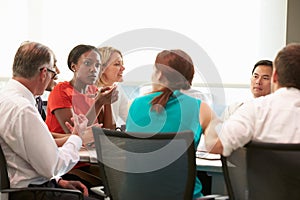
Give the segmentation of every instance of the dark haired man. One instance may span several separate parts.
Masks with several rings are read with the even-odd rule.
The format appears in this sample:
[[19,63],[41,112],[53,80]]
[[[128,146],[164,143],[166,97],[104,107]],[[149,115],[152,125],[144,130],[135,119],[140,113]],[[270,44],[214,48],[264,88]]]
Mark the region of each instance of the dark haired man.
[[251,140],[275,143],[300,143],[300,126],[299,122],[300,116],[300,43],[294,43],[286,46],[278,53],[274,61],[274,65],[271,83],[271,89],[273,93],[269,95],[260,98],[256,98],[252,101],[246,102],[222,125],[216,119],[206,131],[206,143],[207,147],[211,152],[223,154],[225,156],[230,155],[232,151],[247,144]]
[[[252,73],[250,80],[251,80],[250,88],[254,98],[256,98],[267,95],[271,93],[271,78],[273,69],[273,65],[272,61],[268,60],[260,60],[255,64],[253,68]],[[226,120],[245,102],[238,102],[233,104],[232,104],[225,108],[224,112],[222,113],[221,118],[222,120]]]

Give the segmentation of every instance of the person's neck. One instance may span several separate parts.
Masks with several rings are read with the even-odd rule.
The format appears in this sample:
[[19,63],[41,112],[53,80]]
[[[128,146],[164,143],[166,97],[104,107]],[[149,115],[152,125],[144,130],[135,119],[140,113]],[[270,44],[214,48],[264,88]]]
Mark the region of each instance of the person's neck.
[[87,90],[88,85],[85,84],[79,80],[76,80],[74,77],[70,82],[71,85],[79,92],[85,94]]
[[101,86],[111,86],[115,83],[113,82],[107,81],[103,79],[100,80]]
[[39,84],[34,80],[36,79],[29,79],[21,77],[15,77],[11,78],[19,82],[27,88],[34,96],[38,96],[42,94],[38,94],[37,89],[36,91],[36,86]]
[[271,89],[271,93],[273,93],[277,90],[283,87],[277,82],[275,83],[273,83]]
[[162,85],[156,84],[152,84],[152,90],[155,91],[161,91],[164,87]]

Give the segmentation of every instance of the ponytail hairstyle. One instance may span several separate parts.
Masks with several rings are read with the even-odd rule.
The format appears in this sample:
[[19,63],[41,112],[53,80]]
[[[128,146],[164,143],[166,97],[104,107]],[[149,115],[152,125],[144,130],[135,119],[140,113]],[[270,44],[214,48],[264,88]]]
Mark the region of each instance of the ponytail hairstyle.
[[165,107],[169,99],[173,95],[173,91],[182,89],[185,90],[190,89],[192,82],[194,74],[194,66],[191,58],[188,54],[183,51],[179,49],[174,50],[165,50],[159,53],[158,54],[155,61],[154,70],[152,77],[153,84],[157,84],[162,87],[158,90],[153,91],[156,92],[163,92],[159,96],[155,97],[151,102],[152,106],[152,110],[154,110],[161,113],[162,107]]

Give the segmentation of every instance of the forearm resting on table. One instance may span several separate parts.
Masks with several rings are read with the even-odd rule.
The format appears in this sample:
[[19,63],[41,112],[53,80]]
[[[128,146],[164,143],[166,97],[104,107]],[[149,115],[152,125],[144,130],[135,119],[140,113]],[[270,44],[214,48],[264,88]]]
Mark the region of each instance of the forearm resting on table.
[[100,113],[98,117],[98,122],[101,124],[103,124],[103,128],[105,128],[115,130],[116,126],[114,119],[113,120],[112,108],[110,104],[107,104],[103,106],[103,108]]
[[87,128],[85,132],[82,136],[81,138],[83,143],[83,146],[86,146],[94,142],[94,139],[92,129],[90,126],[89,128]]
[[58,147],[61,147],[68,139],[71,134],[67,134],[55,133],[53,132],[51,133]]
[[222,126],[222,121],[218,119],[215,119],[211,121],[209,125],[206,129],[204,133],[205,135],[205,142],[206,148],[209,152],[218,154],[222,154],[223,150],[223,146],[218,136],[217,129],[220,128],[216,126]]
[[87,120],[88,118],[88,122],[87,126],[91,126],[93,123],[94,125],[94,123],[98,116],[101,110],[101,108],[105,105],[101,104],[103,103],[95,102],[94,106],[92,106],[89,110],[86,115]]
[[51,132],[51,133],[53,137],[53,138],[57,139],[55,138],[61,138],[68,137],[72,134],[67,134],[59,133]]
[[62,145],[68,140],[69,136],[65,136],[67,137],[60,138],[56,138],[55,141],[58,147],[64,146]]

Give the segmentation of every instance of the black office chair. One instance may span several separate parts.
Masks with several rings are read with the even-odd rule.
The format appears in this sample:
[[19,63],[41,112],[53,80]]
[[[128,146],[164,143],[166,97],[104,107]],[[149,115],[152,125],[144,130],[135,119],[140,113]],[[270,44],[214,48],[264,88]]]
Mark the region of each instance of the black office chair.
[[230,157],[221,157],[225,179],[230,200],[240,200],[244,199],[255,200],[265,200],[300,199],[300,159],[298,159],[300,155],[300,144],[281,144],[256,142],[252,141],[244,147],[236,150]]
[[4,199],[15,200],[50,200],[49,196],[58,196],[61,194],[76,196],[78,197],[78,200],[83,200],[83,194],[79,191],[67,189],[55,188],[38,187],[18,188],[10,188],[10,184],[7,171],[7,163],[1,147],[0,145],[0,176],[1,182],[0,189],[1,197],[4,198],[4,196],[5,192],[8,196],[9,197]]
[[193,132],[188,131],[177,133],[159,133],[149,137],[149,134],[143,133],[129,133],[104,129],[93,127],[93,132],[94,136],[98,162],[104,177],[104,190],[107,196],[112,200],[129,199],[157,200],[178,199],[182,200],[185,199],[191,200],[193,193],[196,173],[195,160],[195,150],[193,140]]

